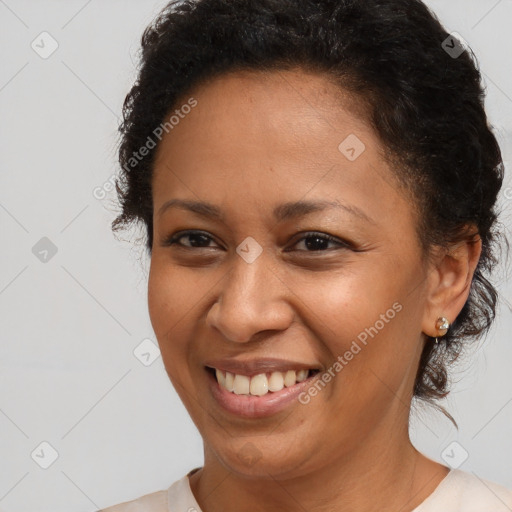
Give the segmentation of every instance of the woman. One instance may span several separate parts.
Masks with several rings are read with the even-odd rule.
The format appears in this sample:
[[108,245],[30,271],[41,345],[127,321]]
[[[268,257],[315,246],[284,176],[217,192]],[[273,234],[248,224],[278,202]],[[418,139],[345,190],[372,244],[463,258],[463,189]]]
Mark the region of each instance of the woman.
[[495,263],[496,221],[495,201],[504,177],[500,149],[487,123],[479,74],[468,49],[445,31],[420,0],[200,0],[169,4],[142,38],[142,64],[138,79],[125,101],[120,160],[122,171],[117,188],[123,210],[112,226],[116,230],[137,220],[144,223],[151,262],[149,281],[149,312],[167,373],[204,440],[204,467],[193,470],[169,488],[105,510],[110,511],[372,511],[431,512],[505,511],[512,509],[512,491],[432,460],[416,450],[409,439],[408,422],[413,397],[433,403],[448,393],[447,367],[467,343],[485,333],[494,318],[496,291],[485,276]]

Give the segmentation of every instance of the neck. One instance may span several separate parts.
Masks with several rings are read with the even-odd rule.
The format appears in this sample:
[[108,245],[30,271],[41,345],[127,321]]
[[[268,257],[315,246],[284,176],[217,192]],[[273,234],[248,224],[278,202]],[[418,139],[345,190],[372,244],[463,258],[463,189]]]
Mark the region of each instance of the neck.
[[307,474],[290,476],[269,474],[264,478],[247,477],[226,469],[210,449],[205,446],[205,466],[189,478],[191,488],[203,512],[250,512],[272,510],[286,511],[300,509],[316,512],[359,512],[363,510],[367,512],[411,512],[430,495],[448,473],[448,468],[425,457],[414,448],[410,441],[407,427],[404,432],[397,432],[393,439],[390,435],[383,444],[381,436],[366,439],[348,453],[338,458],[331,458],[328,463]]

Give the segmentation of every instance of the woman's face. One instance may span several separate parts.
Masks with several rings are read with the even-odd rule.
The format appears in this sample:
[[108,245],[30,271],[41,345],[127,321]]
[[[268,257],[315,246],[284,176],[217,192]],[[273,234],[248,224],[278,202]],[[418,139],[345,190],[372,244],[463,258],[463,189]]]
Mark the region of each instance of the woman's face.
[[[236,472],[252,476],[273,474],[276,478],[305,474],[348,456],[370,454],[406,437],[410,399],[423,343],[428,276],[415,230],[417,220],[410,199],[401,191],[383,158],[377,135],[356,112],[354,100],[319,75],[287,71],[269,74],[249,72],[228,74],[194,90],[183,102],[194,107],[178,108],[179,119],[160,142],[153,177],[154,235],[149,282],[149,312],[168,375],[204,439],[208,459]],[[171,200],[197,203],[195,208],[176,203],[165,206]],[[224,387],[217,382],[212,367],[221,371]]]

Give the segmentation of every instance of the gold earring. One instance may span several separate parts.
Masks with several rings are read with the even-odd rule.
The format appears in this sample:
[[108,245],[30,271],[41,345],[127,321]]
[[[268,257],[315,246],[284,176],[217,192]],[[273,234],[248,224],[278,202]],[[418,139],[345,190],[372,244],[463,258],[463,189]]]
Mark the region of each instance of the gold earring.
[[[450,323],[448,319],[444,317],[439,317],[436,322],[436,328],[437,330],[446,331],[450,328]],[[436,335],[435,340],[436,346],[438,343],[438,338]],[[447,334],[446,333],[445,331],[442,335],[443,335]]]

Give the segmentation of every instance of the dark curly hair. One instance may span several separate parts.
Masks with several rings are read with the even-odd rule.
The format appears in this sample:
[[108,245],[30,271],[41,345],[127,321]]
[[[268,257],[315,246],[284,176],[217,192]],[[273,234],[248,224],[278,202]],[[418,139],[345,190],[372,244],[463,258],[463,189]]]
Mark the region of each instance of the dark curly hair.
[[454,420],[436,401],[449,393],[447,368],[461,353],[464,341],[477,338],[487,332],[495,316],[497,292],[485,276],[496,265],[497,217],[495,203],[503,181],[503,164],[499,145],[489,126],[484,108],[484,93],[476,59],[469,48],[452,39],[433,13],[419,0],[187,0],[170,2],[143,34],[140,66],[137,80],[125,99],[120,134],[119,159],[121,171],[116,181],[116,189],[122,210],[111,226],[115,232],[137,220],[146,227],[146,248],[151,256],[153,237],[151,178],[156,149],[151,149],[144,158],[138,158],[139,150],[153,140],[155,131],[191,89],[223,73],[247,70],[270,72],[294,68],[320,73],[359,99],[367,118],[380,138],[398,180],[409,191],[421,218],[416,230],[425,254],[434,246],[447,247],[459,241],[480,237],[482,249],[467,302],[439,344],[425,343],[412,394],[439,409],[456,424]]

